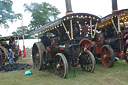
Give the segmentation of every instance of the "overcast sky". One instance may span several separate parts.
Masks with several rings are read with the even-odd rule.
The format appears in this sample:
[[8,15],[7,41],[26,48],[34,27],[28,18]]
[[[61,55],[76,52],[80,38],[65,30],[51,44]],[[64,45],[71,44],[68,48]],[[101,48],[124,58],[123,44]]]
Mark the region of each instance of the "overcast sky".
[[[78,12],[84,13],[88,13],[93,14],[98,16],[102,16],[103,17],[111,13],[112,13],[112,9],[111,0],[71,0],[72,5],[72,9],[74,13],[80,13]],[[59,9],[61,13],[59,16],[60,19],[61,17],[65,16],[66,10],[65,4],[65,0],[11,0],[13,1],[13,5],[12,8],[15,13],[22,13],[23,15],[23,24],[24,26],[28,26],[29,23],[31,19],[31,14],[26,12],[24,12],[24,8],[25,9],[23,6],[24,3],[30,4],[31,2],[35,2],[40,3],[45,2],[49,3]],[[4,36],[12,35],[10,34],[14,31],[16,31],[17,27],[20,27],[21,26],[21,22],[20,20],[16,22],[15,21],[12,25],[10,22],[10,26],[9,29],[4,29],[0,27],[0,34],[2,34]],[[128,0],[117,0],[118,2],[118,7],[119,11],[121,9],[128,9]]]

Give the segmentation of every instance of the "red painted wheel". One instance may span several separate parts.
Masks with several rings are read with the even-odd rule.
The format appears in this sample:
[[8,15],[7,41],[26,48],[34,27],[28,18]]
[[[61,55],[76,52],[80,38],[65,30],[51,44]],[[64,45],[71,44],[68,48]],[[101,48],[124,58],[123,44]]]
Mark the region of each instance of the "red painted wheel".
[[128,44],[126,44],[124,48],[124,58],[127,63],[128,63]]
[[115,62],[115,57],[113,49],[108,45],[104,45],[102,48],[101,52],[101,56],[102,62],[105,67],[113,67]]

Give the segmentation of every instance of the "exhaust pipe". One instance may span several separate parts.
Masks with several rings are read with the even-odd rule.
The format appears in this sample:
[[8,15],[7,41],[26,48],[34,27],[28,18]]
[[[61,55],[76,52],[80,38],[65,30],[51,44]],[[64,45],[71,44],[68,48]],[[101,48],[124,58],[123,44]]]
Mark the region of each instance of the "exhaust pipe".
[[66,15],[72,14],[73,13],[71,4],[71,0],[65,0],[66,6]]
[[118,10],[117,1],[118,0],[112,0],[112,13],[116,12]]

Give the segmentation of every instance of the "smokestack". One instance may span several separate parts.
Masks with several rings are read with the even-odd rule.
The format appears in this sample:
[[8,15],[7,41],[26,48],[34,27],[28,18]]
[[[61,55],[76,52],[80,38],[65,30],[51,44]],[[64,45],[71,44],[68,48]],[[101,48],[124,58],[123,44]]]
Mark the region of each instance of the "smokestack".
[[66,15],[72,14],[73,13],[71,4],[71,0],[65,0],[66,6]]
[[117,0],[112,0],[112,13],[113,13],[118,10],[117,4]]

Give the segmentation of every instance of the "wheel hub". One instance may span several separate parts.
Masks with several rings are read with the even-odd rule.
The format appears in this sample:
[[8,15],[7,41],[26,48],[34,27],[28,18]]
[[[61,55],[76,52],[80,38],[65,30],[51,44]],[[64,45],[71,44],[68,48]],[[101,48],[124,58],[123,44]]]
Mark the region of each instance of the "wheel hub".
[[60,64],[57,64],[56,67],[57,69],[60,68]]
[[108,56],[106,54],[103,55],[104,59]]
[[38,57],[39,55],[37,52],[36,56]]

